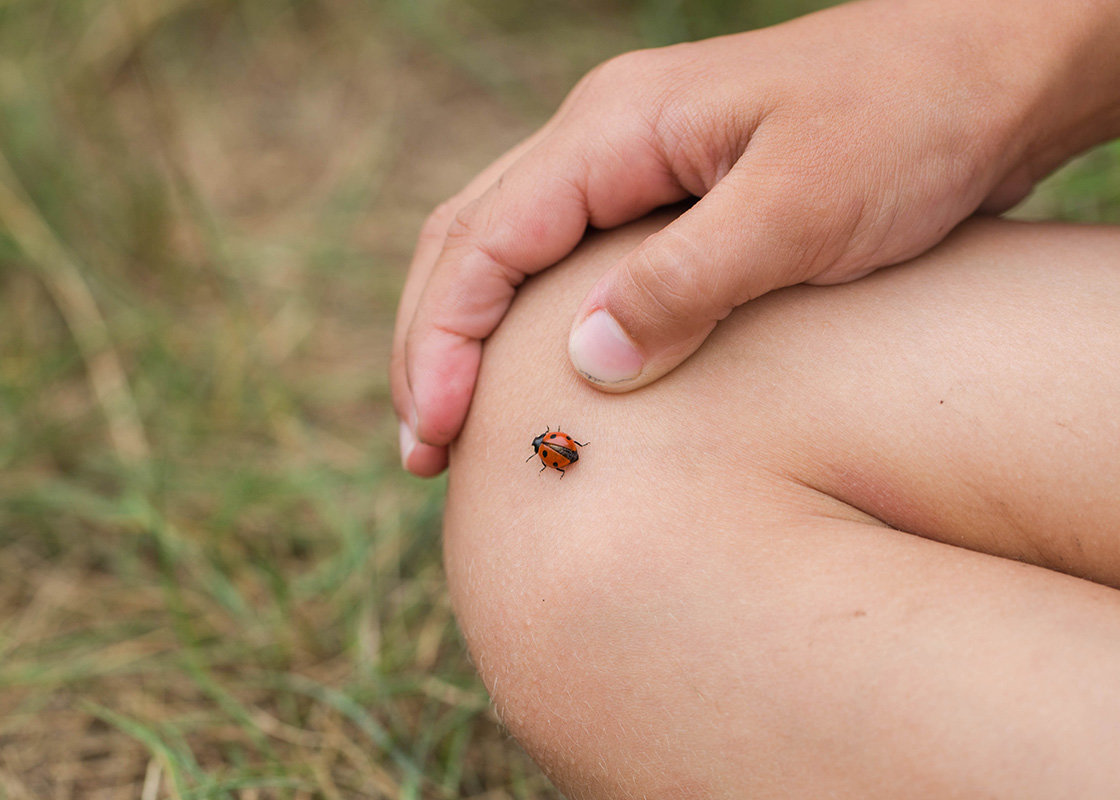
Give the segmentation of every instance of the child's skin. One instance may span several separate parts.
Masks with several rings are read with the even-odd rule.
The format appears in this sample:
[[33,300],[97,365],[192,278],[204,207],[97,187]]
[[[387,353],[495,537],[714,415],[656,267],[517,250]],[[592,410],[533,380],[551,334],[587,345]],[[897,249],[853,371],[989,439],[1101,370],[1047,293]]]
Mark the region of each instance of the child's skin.
[[[394,346],[393,387],[406,469],[434,476],[453,460],[446,517],[446,564],[455,607],[477,665],[510,729],[572,799],[648,797],[1111,797],[1120,780],[1120,593],[1120,459],[1120,230],[971,222],[930,250],[972,212],[1006,209],[1063,160],[1120,132],[1120,8],[1114,0],[863,0],[767,30],[621,57],[590,74],[543,129],[498,161],[428,219],[403,294]],[[588,446],[565,478],[525,463],[533,436],[557,424]],[[609,229],[690,194],[702,197],[691,209],[598,235],[569,256],[589,225]]]
[[839,283],[924,252],[976,209],[1001,211],[1022,197],[1037,179],[1088,146],[1120,134],[1120,3],[1110,0],[864,0],[759,31],[624,56],[603,64],[578,85],[552,120],[435,212],[425,227],[403,295],[394,348],[393,385],[405,466],[419,475],[437,474],[446,465],[446,449],[464,420],[475,386],[481,341],[497,327],[523,277],[547,268],[575,247],[587,226],[611,227],[693,194],[703,199],[676,223],[623,255],[572,311],[570,352],[575,368],[609,391],[627,391],[664,375],[692,352],[731,309],[774,288],[802,282]]
[[[486,348],[471,413],[453,450],[445,527],[446,567],[455,608],[474,659],[507,726],[570,798],[1116,798],[1120,777],[1120,591],[1120,524],[1120,230],[973,222],[916,262],[841,286],[795,288],[769,294],[735,311],[690,360],[661,380],[633,393],[608,396],[566,370],[567,321],[586,292],[622,255],[669,220],[660,218],[598,236],[564,262],[525,285]],[[588,445],[564,477],[526,461],[534,435],[556,424]]]

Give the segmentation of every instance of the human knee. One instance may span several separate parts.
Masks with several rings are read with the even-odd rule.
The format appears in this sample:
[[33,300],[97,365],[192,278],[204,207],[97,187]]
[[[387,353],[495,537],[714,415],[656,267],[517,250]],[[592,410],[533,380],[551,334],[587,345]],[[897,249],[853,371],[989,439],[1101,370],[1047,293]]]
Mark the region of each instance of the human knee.
[[[659,526],[650,524],[650,517],[595,491],[581,492],[572,473],[561,487],[559,475],[547,474],[553,499],[512,505],[503,493],[497,498],[476,484],[469,490],[452,478],[445,532],[445,564],[456,613],[473,658],[503,722],[569,797],[714,796],[712,752],[701,752],[697,735],[711,710],[702,699],[719,697],[723,676],[717,668],[705,673],[702,664],[715,665],[723,640],[713,601],[718,593],[701,587],[709,571],[704,550],[694,550],[695,536],[713,533],[682,525],[680,509]],[[478,509],[489,503],[506,503],[503,511]],[[634,485],[615,489],[624,496]]]
[[[675,373],[636,393],[609,396],[587,386],[572,372],[566,356],[567,325],[587,288],[623,251],[653,229],[649,224],[611,234],[524,287],[499,329],[487,343],[470,417],[453,451],[445,523],[445,561],[455,609],[473,658],[504,722],[570,797],[718,796],[726,759],[750,762],[739,740],[711,720],[728,712],[723,702],[730,690],[741,703],[767,693],[765,708],[778,709],[790,678],[764,662],[739,658],[757,647],[786,651],[800,612],[816,606],[787,603],[793,583],[772,561],[774,542],[787,535],[791,521],[830,500],[807,486],[781,424],[784,408],[770,409],[754,398],[779,378],[762,371],[747,377],[732,356],[731,337],[703,349]],[[586,446],[564,475],[526,462],[534,435],[557,424]],[[744,735],[774,726],[751,712],[734,727]],[[754,739],[762,762],[767,735]],[[829,505],[827,514],[847,513]]]
[[[852,708],[858,714],[867,676],[877,674],[858,638],[871,622],[890,632],[898,593],[890,571],[868,571],[885,552],[912,569],[914,541],[877,521],[879,507],[917,513],[936,506],[938,524],[944,524],[944,504],[918,503],[940,461],[959,469],[928,436],[942,417],[908,414],[931,396],[928,367],[951,362],[932,358],[914,375],[912,345],[932,338],[876,292],[920,291],[925,285],[915,271],[900,270],[853,287],[792,291],[769,296],[732,315],[694,357],[661,381],[633,394],[608,396],[590,389],[572,374],[566,358],[567,323],[589,285],[644,228],[607,236],[610,247],[588,256],[583,251],[524,288],[496,335],[487,343],[471,416],[453,453],[446,527],[446,567],[456,610],[473,656],[503,720],[571,797],[744,796],[749,792],[725,791],[727,775],[761,786],[771,765],[817,756],[828,766]],[[566,476],[525,463],[533,436],[556,423],[588,445]],[[868,591],[875,579],[890,590]],[[906,347],[881,346],[898,338]]]
[[[706,441],[674,444],[672,426],[643,428],[630,420],[663,419],[672,412],[651,391],[642,398],[609,397],[595,392],[551,413],[536,400],[531,369],[519,379],[512,375],[500,395],[476,397],[471,420],[453,453],[445,523],[445,564],[456,614],[473,659],[505,724],[569,797],[717,797],[721,760],[735,744],[710,723],[731,681],[750,680],[756,662],[736,664],[735,648],[751,638],[762,647],[778,646],[794,627],[781,622],[779,573],[766,567],[774,533],[782,526],[790,493],[803,488],[762,468],[763,459],[729,470]],[[526,461],[533,436],[543,431],[550,418],[587,445],[565,475]]]

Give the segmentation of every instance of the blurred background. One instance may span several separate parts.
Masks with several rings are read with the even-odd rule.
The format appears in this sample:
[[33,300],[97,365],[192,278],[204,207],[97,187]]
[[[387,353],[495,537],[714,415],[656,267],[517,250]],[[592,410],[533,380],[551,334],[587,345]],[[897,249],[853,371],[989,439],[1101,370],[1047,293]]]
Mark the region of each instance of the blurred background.
[[[439,543],[443,482],[414,480],[400,472],[386,374],[393,315],[414,239],[425,213],[546,118],[581,74],[616,52],[767,25],[826,4],[797,0],[0,0],[0,798],[547,798],[559,797],[498,725],[453,624],[442,580]],[[1017,212],[1025,216],[1120,222],[1120,148],[1097,149],[1050,180]]]

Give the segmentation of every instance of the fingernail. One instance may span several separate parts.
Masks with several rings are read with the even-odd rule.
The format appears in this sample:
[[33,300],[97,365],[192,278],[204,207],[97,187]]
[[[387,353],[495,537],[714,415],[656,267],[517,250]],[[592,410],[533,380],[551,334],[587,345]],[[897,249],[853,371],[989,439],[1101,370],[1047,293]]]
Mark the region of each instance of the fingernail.
[[416,445],[416,441],[411,428],[408,423],[402,421],[400,424],[400,449],[402,466],[407,470],[409,458]]
[[642,372],[643,360],[636,347],[616,320],[605,310],[599,309],[586,318],[572,333],[569,343],[569,355],[575,368],[591,381],[609,384],[622,382],[636,377]]

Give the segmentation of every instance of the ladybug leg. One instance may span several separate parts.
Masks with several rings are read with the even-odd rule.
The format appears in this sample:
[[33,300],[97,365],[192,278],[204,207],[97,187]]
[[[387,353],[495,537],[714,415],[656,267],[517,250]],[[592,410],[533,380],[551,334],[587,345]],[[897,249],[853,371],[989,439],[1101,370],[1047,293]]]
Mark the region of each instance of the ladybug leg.
[[576,442],[576,444],[582,447],[586,446],[590,443],[582,443]]
[[561,476],[561,480],[563,479],[565,472],[565,470],[561,468],[557,467],[556,469],[560,472]]
[[543,466],[542,467],[538,474],[540,475],[542,473],[547,469],[547,465]]
[[537,455],[535,451],[534,453],[529,456],[526,460],[526,463],[536,456]]

